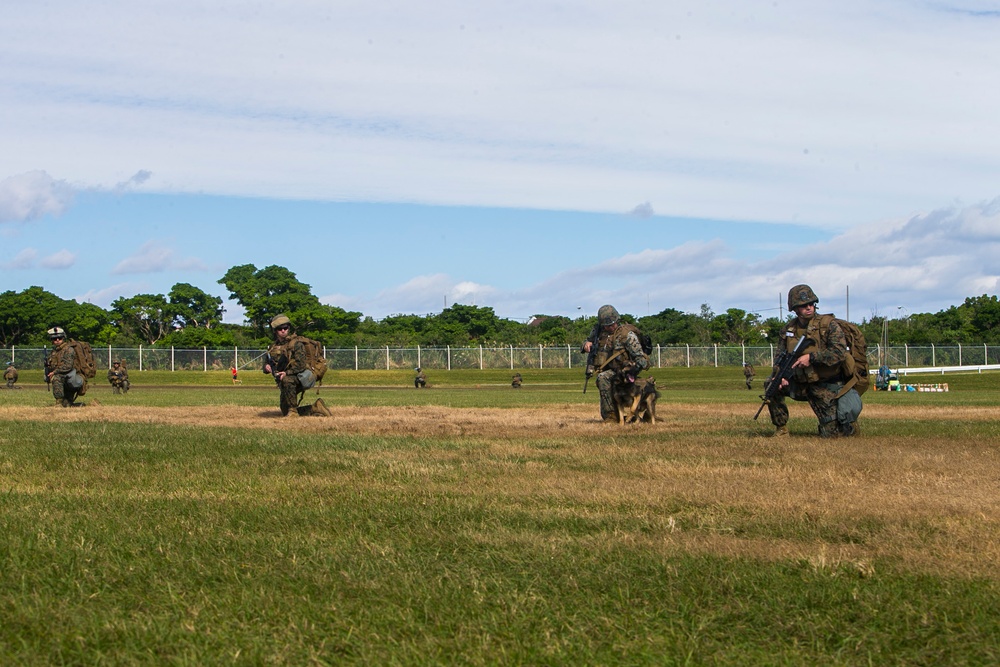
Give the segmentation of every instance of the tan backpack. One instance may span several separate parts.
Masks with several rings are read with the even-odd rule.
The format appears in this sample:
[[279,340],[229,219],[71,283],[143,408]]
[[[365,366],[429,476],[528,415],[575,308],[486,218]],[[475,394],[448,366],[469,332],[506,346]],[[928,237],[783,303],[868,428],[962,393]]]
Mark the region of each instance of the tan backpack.
[[91,379],[96,376],[97,368],[93,354],[91,345],[87,342],[70,339],[67,344],[74,349],[75,354],[74,365],[75,370],[87,379]]
[[293,340],[289,343],[301,342],[306,353],[306,361],[308,369],[312,371],[318,384],[322,385],[322,380],[328,368],[326,359],[323,355],[323,347],[320,342],[300,335],[295,335]]

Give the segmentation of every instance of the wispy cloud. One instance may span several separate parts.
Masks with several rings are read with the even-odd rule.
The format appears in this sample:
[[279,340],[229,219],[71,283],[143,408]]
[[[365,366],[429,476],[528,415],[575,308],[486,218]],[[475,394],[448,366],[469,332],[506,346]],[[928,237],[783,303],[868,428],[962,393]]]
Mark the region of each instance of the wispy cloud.
[[206,271],[210,268],[198,258],[179,258],[174,248],[161,241],[152,240],[143,244],[136,253],[120,261],[112,270],[111,274],[134,274],[163,272],[169,270]]
[[18,252],[11,261],[3,263],[3,268],[7,270],[24,270],[33,268],[39,253],[33,248],[26,248]]
[[44,171],[36,170],[8,177],[0,182],[0,222],[24,222],[38,219],[47,215],[59,216],[74,202],[75,190],[66,181],[56,180]]
[[65,249],[63,249],[53,254],[43,258],[40,262],[41,267],[47,269],[61,270],[70,268],[75,264],[77,255]]

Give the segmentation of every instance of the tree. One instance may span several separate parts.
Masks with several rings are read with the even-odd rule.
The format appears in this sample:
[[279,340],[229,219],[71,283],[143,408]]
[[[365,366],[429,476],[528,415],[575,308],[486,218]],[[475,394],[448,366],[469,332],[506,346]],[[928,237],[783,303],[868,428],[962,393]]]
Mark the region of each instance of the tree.
[[259,270],[252,263],[230,268],[219,282],[225,286],[230,293],[229,298],[236,300],[245,310],[246,318],[257,337],[269,337],[268,323],[276,314],[283,313],[289,317],[298,331],[322,339],[355,332],[360,322],[361,313],[347,311],[338,307],[321,304],[316,296],[312,295],[310,286],[299,281],[294,273],[283,267],[272,265]]
[[164,295],[140,294],[129,298],[121,297],[112,302],[112,322],[126,335],[132,335],[142,341],[151,345],[158,341],[171,331],[173,318]]
[[6,346],[47,343],[46,331],[53,326],[61,326],[74,338],[103,343],[110,339],[110,319],[107,313],[94,304],[80,304],[73,300],[65,300],[37,286],[32,286],[19,293],[8,291],[0,294],[0,345]]
[[198,327],[209,329],[221,322],[224,311],[222,307],[222,298],[209,295],[202,290],[187,283],[177,283],[171,289],[168,295],[170,308],[170,313],[174,319],[173,323],[185,327]]
[[744,344],[749,342],[758,343],[762,337],[761,324],[759,315],[734,308],[729,308],[726,313],[712,317],[712,328],[713,338],[718,342],[733,344]]

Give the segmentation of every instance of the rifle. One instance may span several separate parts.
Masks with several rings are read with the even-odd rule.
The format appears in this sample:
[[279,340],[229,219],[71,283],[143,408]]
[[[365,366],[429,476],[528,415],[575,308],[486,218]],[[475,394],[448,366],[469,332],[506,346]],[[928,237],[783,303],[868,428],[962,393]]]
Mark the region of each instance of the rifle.
[[803,335],[796,344],[792,351],[782,351],[778,356],[775,362],[775,368],[771,376],[764,384],[764,393],[760,396],[762,403],[754,417],[756,421],[766,404],[767,406],[781,390],[781,381],[790,379],[792,372],[792,365],[802,352],[812,341],[807,336]]
[[269,352],[264,354],[266,355],[265,364],[271,366],[271,373],[277,385],[280,381],[277,375],[280,372],[284,371],[287,366],[289,360],[288,355],[284,354],[280,355],[279,359],[275,360]]
[[49,372],[49,359],[50,353],[47,347],[43,345],[43,375],[45,382],[47,385],[50,383]]

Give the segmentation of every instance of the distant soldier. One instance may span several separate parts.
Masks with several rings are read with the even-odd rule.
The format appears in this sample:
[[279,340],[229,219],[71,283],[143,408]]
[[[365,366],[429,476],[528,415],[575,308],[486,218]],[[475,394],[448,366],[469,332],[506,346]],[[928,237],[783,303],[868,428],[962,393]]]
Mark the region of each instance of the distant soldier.
[[108,380],[111,385],[113,394],[121,394],[129,392],[130,384],[127,370],[120,360],[116,360],[107,375]]
[[6,381],[6,387],[13,390],[18,379],[18,371],[15,366],[13,361],[9,361],[6,366],[7,366],[3,377]]
[[82,405],[75,403],[77,397],[85,393],[86,379],[75,369],[76,357],[75,349],[68,343],[65,330],[60,327],[53,327],[47,331],[48,338],[52,343],[53,347],[48,359],[47,376],[57,405],[63,407]]
[[301,395],[315,384],[316,380],[308,364],[308,356],[303,340],[292,331],[290,319],[282,313],[272,318],[270,325],[275,339],[265,356],[264,373],[272,375],[280,390],[280,409],[283,416],[332,416],[323,399],[318,397],[312,405],[299,406]]
[[747,390],[751,390],[752,386],[752,382],[755,375],[755,371],[753,366],[747,362],[744,362],[743,368],[743,372],[745,377],[745,381]]
[[424,373],[420,367],[415,368],[416,375],[414,379],[414,385],[416,389],[424,388],[426,385],[426,377]]
[[511,382],[512,387],[516,389],[521,387],[522,383],[522,377],[520,373],[516,373],[512,378],[512,384]]

